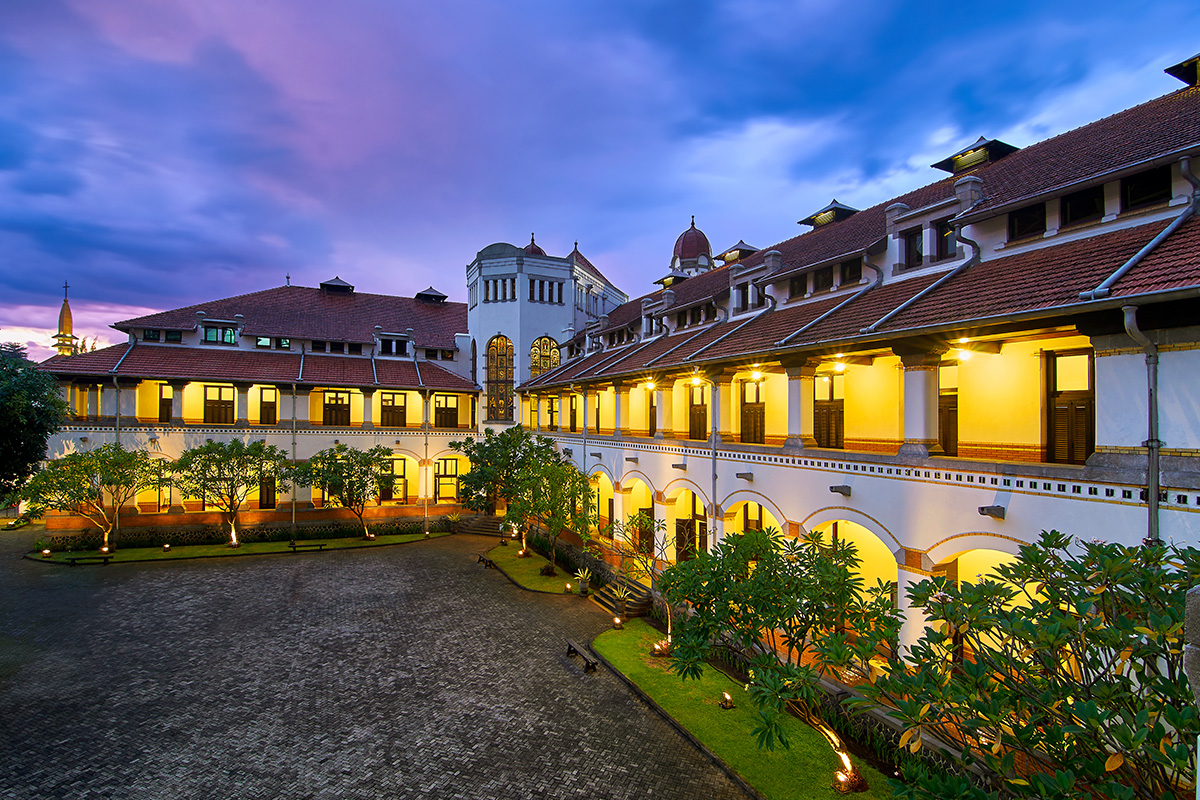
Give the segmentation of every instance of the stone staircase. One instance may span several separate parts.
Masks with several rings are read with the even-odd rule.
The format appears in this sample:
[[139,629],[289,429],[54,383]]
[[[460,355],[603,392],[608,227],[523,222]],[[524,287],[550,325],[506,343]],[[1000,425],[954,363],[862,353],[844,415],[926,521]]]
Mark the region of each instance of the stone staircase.
[[623,579],[619,579],[609,583],[597,591],[591,594],[592,600],[615,616],[617,615],[617,607],[618,601],[614,593],[616,586],[623,585],[627,587],[631,593],[625,602],[625,612],[623,618],[627,619],[639,616],[649,615],[652,604],[652,599],[649,589],[641,584]]
[[498,516],[479,515],[462,520],[459,526],[459,532],[500,538],[502,534],[503,518]]

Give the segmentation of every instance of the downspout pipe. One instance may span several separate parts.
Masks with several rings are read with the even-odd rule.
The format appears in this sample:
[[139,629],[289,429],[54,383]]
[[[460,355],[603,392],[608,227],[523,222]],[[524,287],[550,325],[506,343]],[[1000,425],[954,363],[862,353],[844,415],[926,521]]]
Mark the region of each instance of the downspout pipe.
[[850,303],[858,299],[867,292],[883,284],[884,274],[882,268],[872,263],[868,253],[864,249],[863,254],[863,264],[873,270],[876,275],[874,281],[856,292],[852,295],[817,317],[807,323],[780,341],[776,342],[776,346],[784,346],[803,333],[837,312]]
[[1160,474],[1160,449],[1163,443],[1159,439],[1158,404],[1157,400],[1159,355],[1157,347],[1137,325],[1137,305],[1126,305],[1122,307],[1125,329],[1128,335],[1141,346],[1145,354],[1147,373],[1148,439],[1142,444],[1147,448],[1148,458],[1147,489],[1148,510],[1147,535],[1143,542],[1144,546],[1156,546],[1162,544],[1159,532]]
[[[291,440],[291,457],[293,469],[297,466],[296,454],[297,434],[297,419],[296,398],[297,386],[294,381],[291,385],[291,409],[292,413]],[[296,517],[296,505],[297,501],[295,484],[293,480],[291,510],[291,543],[295,545]]]
[[973,251],[972,255],[960,265],[944,275],[940,278],[902,303],[875,322],[861,330],[862,333],[874,333],[877,329],[881,325],[971,267],[979,263],[981,259],[981,249],[978,243],[962,235],[962,225],[954,227],[956,239],[969,245]]
[[1079,296],[1081,300],[1095,300],[1105,298],[1111,295],[1112,287],[1134,267],[1195,214],[1200,200],[1200,180],[1193,175],[1190,169],[1190,158],[1182,157],[1180,163],[1182,176],[1192,185],[1192,199],[1185,208],[1166,228],[1153,238],[1099,285],[1094,289],[1081,292]]

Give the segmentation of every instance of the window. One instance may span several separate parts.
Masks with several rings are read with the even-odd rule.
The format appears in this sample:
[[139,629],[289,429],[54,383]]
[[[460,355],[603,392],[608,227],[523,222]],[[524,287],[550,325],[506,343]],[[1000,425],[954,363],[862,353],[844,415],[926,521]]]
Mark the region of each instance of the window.
[[182,331],[174,330],[165,331],[165,341],[169,343],[182,343]]
[[560,363],[560,352],[558,343],[550,337],[543,336],[533,342],[530,352],[530,377],[534,378],[543,373],[558,367]]
[[569,407],[570,413],[570,431],[573,433],[577,432],[577,418],[578,396],[573,393],[570,397],[570,403]]
[[439,356],[439,351],[435,349],[424,349],[424,356],[426,360],[438,360]]
[[379,349],[380,355],[393,355],[393,340],[384,339],[380,341],[380,345]]
[[958,432],[958,410],[957,406],[958,388],[958,365],[953,364],[939,366],[938,438],[944,454],[948,456],[957,456]]
[[837,374],[817,375],[815,380],[814,425],[814,436],[818,447],[839,449],[844,447],[844,376]]
[[744,443],[764,444],[765,440],[765,398],[762,383],[755,381],[744,381],[742,385],[741,422],[740,440]]
[[1103,186],[1096,186],[1063,196],[1061,200],[1061,226],[1065,227],[1088,222],[1100,219],[1104,214],[1105,206]]
[[703,309],[699,307],[695,307],[689,310],[689,325],[699,325],[703,320]]
[[405,427],[407,418],[406,409],[406,393],[382,392],[381,397],[381,426],[400,428]]
[[392,478],[391,482],[380,482],[379,501],[384,502],[394,502],[403,503],[407,502],[407,489],[405,460],[401,457],[391,459],[391,472]]
[[218,326],[205,326],[203,330],[204,337],[204,341],[208,343],[231,345],[236,344],[236,329],[232,327]]
[[234,387],[205,386],[204,424],[234,424]]
[[529,295],[528,300],[532,302],[535,300],[536,292],[536,281],[531,276],[528,280],[529,286]]
[[841,269],[842,275],[841,284],[857,283],[861,281],[863,265],[861,257],[841,262]]
[[708,436],[708,411],[707,400],[708,388],[705,384],[698,386],[691,386],[689,392],[689,438],[693,440],[706,440]]
[[434,395],[434,426],[440,428],[458,428],[458,397],[454,395]]
[[1094,451],[1095,419],[1094,366],[1092,351],[1068,351],[1059,353],[1047,352],[1047,370],[1049,403],[1047,428],[1048,434],[1047,460],[1056,463],[1083,464]]
[[748,502],[743,505],[742,522],[743,531],[764,531],[763,507],[760,503]]
[[902,256],[904,268],[915,268],[921,266],[923,262],[923,229],[918,227],[902,232],[902,238],[904,251]]
[[272,425],[277,424],[277,390],[274,388],[262,388],[260,391],[260,409],[259,418],[260,424],[267,425]]
[[457,502],[459,489],[458,480],[458,464],[456,458],[439,458],[435,463],[435,502],[452,501]]
[[647,390],[647,411],[648,417],[647,426],[648,436],[653,437],[657,435],[657,396],[654,389]]
[[695,557],[698,551],[707,552],[707,521],[705,515],[705,508],[694,493],[689,492],[692,502],[692,512],[689,518],[677,518],[675,540],[677,561],[681,562],[689,560]]
[[813,272],[813,286],[814,292],[819,291],[827,291],[833,288],[834,279],[833,268],[831,265],[817,270]]
[[159,424],[170,424],[173,416],[173,388],[167,385],[161,385],[159,392]]
[[455,361],[455,351],[451,350],[441,350],[441,360],[446,361]]
[[487,419],[492,420],[513,420],[513,347],[511,341],[506,336],[498,335],[490,340],[487,348],[486,365]]
[[738,294],[738,301],[736,310],[739,312],[746,311],[749,307],[750,286],[748,282],[744,282],[737,286]]
[[557,396],[551,396],[547,402],[547,414],[548,420],[547,429],[553,431],[558,431],[559,399]]
[[594,432],[598,434],[601,432],[601,398],[598,392],[595,399],[595,405],[594,412],[595,410],[594,423]]
[[143,329],[143,341],[154,342],[158,342],[160,339],[160,331],[156,329]]
[[1046,232],[1046,215],[1044,202],[1008,213],[1008,241],[1015,241],[1041,235]]
[[260,478],[259,487],[259,509],[275,509],[277,506],[276,489],[276,480],[274,476],[264,476]]
[[362,343],[351,343],[347,345],[349,354],[354,355],[362,355]]
[[948,218],[935,223],[935,227],[937,239],[936,246],[936,256],[937,260],[943,260],[953,258],[957,253],[957,242],[954,229]]
[[324,391],[323,396],[323,409],[322,424],[328,426],[339,426],[346,427],[350,425],[350,407],[349,392],[331,391]]
[[275,343],[276,349],[283,350],[290,350],[290,338],[281,337],[275,339]]
[[1123,178],[1120,185],[1122,210],[1127,211],[1168,202],[1172,197],[1170,166],[1164,166]]
[[270,337],[261,337],[256,337],[256,342],[255,344],[256,348],[270,348],[272,341]]
[[795,275],[789,279],[789,299],[795,299],[803,297],[807,292],[807,282],[808,276],[806,272],[805,274]]
[[327,348],[327,342],[317,340],[313,340],[311,348],[312,352],[326,352]]

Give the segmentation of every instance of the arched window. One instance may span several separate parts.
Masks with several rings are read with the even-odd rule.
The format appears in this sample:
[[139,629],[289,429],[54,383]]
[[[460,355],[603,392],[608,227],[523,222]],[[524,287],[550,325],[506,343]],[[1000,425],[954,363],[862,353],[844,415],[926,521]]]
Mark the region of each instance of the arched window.
[[549,337],[542,337],[534,340],[530,353],[530,378],[534,378],[543,373],[559,366],[560,362],[559,344]]
[[503,335],[498,335],[490,340],[487,347],[486,375],[487,413],[487,420],[512,420],[513,408],[513,346],[511,341]]

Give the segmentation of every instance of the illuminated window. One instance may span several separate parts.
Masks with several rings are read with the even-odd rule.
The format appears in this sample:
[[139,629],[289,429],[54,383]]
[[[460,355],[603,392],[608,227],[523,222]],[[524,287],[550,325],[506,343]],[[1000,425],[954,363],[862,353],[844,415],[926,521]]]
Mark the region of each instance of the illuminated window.
[[744,443],[750,443],[761,444],[765,443],[765,395],[763,383],[755,381],[744,381],[742,385],[741,420],[740,440]]
[[533,378],[560,365],[560,352],[558,343],[550,337],[540,337],[533,342],[530,352],[530,377]]
[[205,401],[204,408],[204,423],[209,424],[234,424],[234,387],[206,386],[204,390]]
[[274,388],[262,388],[260,391],[260,424],[267,425],[273,425],[277,423],[277,390]]
[[234,327],[216,326],[205,326],[203,330],[204,337],[204,342],[231,345],[236,344],[236,331]]
[[406,424],[406,394],[401,392],[382,392],[381,397],[381,426],[386,427],[403,428]]
[[322,424],[329,426],[339,426],[346,427],[350,425],[350,392],[326,391],[323,394],[323,411]]
[[506,336],[498,335],[490,340],[487,348],[486,365],[487,419],[492,420],[513,420],[513,347],[511,341]]
[[434,426],[440,428],[458,428],[458,397],[454,395],[434,395]]

